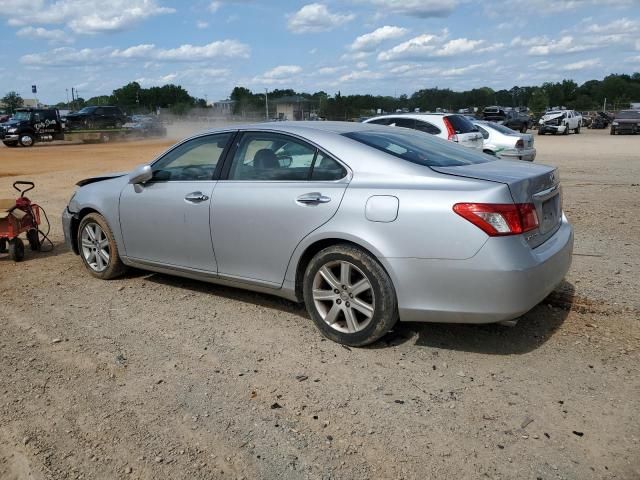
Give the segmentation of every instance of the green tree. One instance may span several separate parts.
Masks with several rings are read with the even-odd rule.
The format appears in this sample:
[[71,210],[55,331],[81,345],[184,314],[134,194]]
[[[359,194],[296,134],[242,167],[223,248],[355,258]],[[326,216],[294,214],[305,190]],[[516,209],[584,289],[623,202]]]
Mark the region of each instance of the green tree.
[[538,88],[532,92],[528,105],[529,109],[533,112],[537,114],[543,113],[549,105],[549,98],[545,91],[541,88]]
[[0,99],[0,102],[6,106],[7,111],[11,114],[15,113],[16,109],[23,106],[24,102],[22,98],[18,93],[14,91],[9,91],[5,96]]

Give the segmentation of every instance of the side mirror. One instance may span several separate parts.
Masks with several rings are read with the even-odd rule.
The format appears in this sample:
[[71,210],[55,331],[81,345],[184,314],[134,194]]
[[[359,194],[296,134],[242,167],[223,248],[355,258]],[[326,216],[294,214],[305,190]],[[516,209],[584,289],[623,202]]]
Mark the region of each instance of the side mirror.
[[148,165],[140,165],[133,170],[129,175],[129,184],[142,184],[152,179],[153,173],[151,167]]

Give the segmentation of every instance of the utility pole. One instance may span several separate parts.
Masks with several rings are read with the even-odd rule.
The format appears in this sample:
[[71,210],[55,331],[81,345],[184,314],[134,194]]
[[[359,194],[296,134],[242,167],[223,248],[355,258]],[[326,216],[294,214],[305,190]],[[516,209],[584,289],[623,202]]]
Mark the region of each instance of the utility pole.
[[265,88],[265,99],[266,117],[266,121],[269,121],[269,115],[268,96],[268,90],[269,89]]
[[69,109],[69,92],[68,88],[65,88],[66,94],[66,99],[67,109]]
[[607,99],[605,96],[604,101],[603,108],[603,112],[607,113],[606,112]]

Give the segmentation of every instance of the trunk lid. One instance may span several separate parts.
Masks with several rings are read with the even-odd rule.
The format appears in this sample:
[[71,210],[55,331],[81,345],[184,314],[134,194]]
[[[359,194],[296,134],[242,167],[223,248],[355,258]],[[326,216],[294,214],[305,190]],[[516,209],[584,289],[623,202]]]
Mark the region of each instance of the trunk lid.
[[445,167],[431,166],[433,170],[444,174],[495,182],[507,185],[515,203],[534,203],[539,222],[539,228],[525,233],[524,237],[532,248],[539,246],[556,232],[560,225],[562,217],[562,200],[559,173],[555,167],[544,165],[510,161],[498,160],[490,162],[470,165]]

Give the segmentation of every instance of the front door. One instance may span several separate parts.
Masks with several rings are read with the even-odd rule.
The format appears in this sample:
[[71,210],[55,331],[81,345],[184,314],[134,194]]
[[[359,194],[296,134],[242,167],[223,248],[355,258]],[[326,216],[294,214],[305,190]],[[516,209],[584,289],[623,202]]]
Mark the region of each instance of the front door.
[[244,134],[238,143],[226,178],[219,181],[213,193],[211,220],[213,239],[220,275],[240,279],[245,279],[276,287],[282,284],[288,263],[295,248],[303,238],[329,220],[337,210],[348,183],[348,170],[334,159],[305,142],[294,137],[268,132],[249,132]]
[[216,272],[217,266],[211,238],[210,221],[211,198],[216,184],[215,177],[218,165],[233,133],[223,133],[198,137],[181,144],[167,153],[152,165],[153,179],[143,185],[127,185],[121,193],[120,206],[120,219],[127,257],[163,265],[208,272]]

